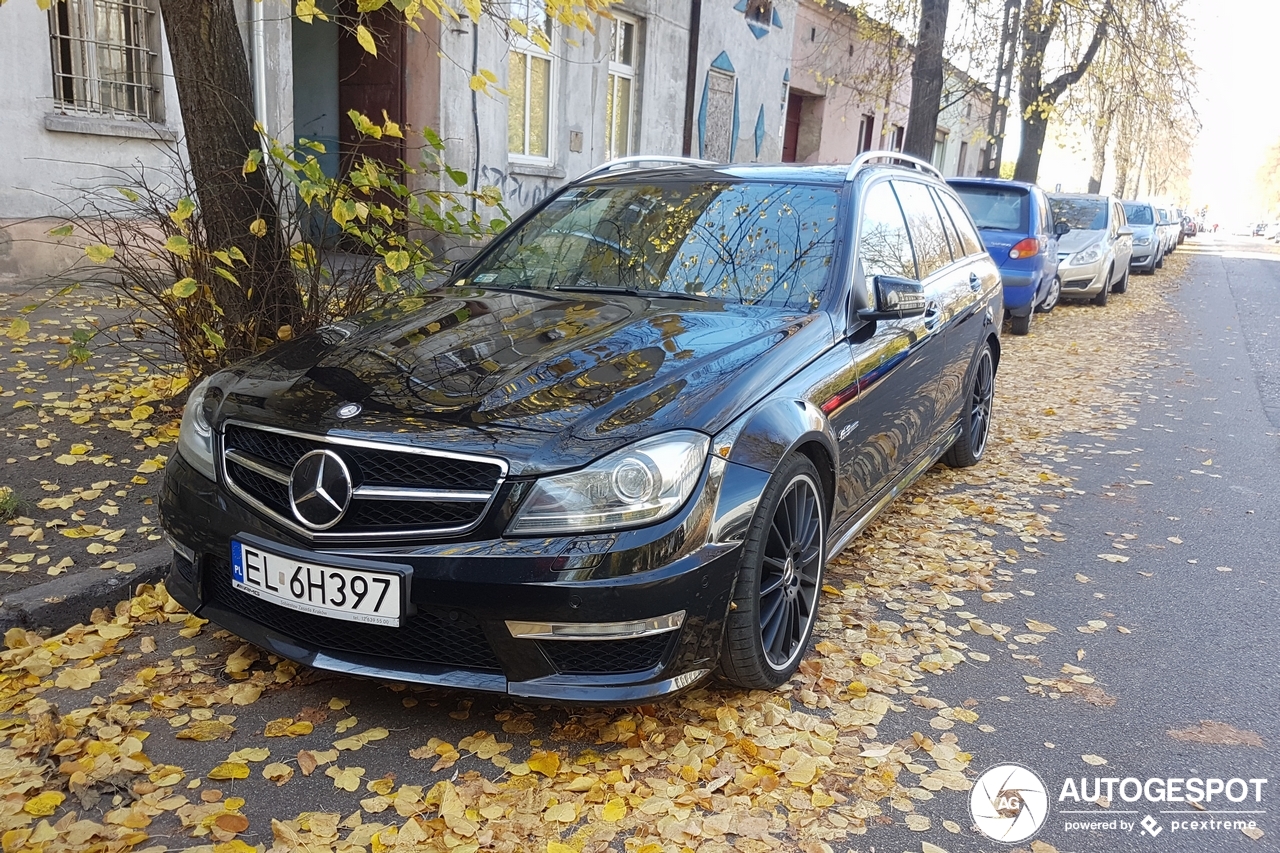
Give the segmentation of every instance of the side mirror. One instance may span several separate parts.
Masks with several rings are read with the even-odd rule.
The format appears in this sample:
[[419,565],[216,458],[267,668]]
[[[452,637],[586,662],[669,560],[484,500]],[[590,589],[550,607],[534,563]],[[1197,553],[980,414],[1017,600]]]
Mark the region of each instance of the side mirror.
[[1071,229],[1070,225],[1064,221],[1059,221],[1054,224],[1053,232],[1056,236],[1060,237],[1068,233]]
[[926,308],[926,302],[923,292],[923,286],[920,282],[910,279],[884,275],[873,276],[872,285],[875,302],[874,308],[861,310],[857,313],[865,320],[896,319],[924,315]]
[[1118,236],[1123,237],[1128,236],[1132,236],[1134,233],[1133,228],[1127,225],[1119,227]]

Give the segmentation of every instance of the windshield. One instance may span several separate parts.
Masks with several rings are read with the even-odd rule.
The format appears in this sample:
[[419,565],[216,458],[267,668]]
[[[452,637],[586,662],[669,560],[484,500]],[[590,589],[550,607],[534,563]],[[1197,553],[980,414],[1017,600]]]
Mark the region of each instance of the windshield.
[[1158,209],[1157,212],[1158,220],[1159,224],[1164,225],[1169,224],[1170,220],[1169,219],[1168,212],[1164,209]]
[[979,229],[988,230],[1017,231],[1025,234],[1028,229],[1027,193],[1022,190],[1000,187],[954,185],[953,188],[965,204]]
[[1095,198],[1061,197],[1050,197],[1050,205],[1056,222],[1066,222],[1072,230],[1105,230],[1107,226],[1107,207],[1105,199]]
[[478,286],[547,289],[617,289],[653,291],[810,311],[818,305],[832,263],[838,213],[838,190],[792,184],[715,181],[570,188],[533,216],[471,270],[470,281]]
[[1150,225],[1154,224],[1152,209],[1149,205],[1124,203],[1124,207],[1128,223],[1134,225]]

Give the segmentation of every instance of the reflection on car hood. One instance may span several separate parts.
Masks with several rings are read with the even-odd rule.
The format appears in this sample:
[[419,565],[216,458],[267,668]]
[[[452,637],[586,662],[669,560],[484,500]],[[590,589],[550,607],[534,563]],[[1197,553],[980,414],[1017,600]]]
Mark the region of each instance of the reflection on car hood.
[[[769,308],[615,295],[450,288],[432,294],[409,298],[273,350],[216,380],[227,396],[218,414],[313,431],[337,429],[389,433],[400,441],[446,442],[449,449],[501,453],[513,461],[513,470],[538,470],[537,456],[557,468],[585,462],[615,446],[659,431],[690,426],[713,433],[831,343],[833,331],[825,313],[799,315]],[[351,401],[364,407],[360,417],[346,422],[334,419],[335,408]]]
[[1096,230],[1072,230],[1059,237],[1058,244],[1058,250],[1060,254],[1076,253],[1102,240],[1106,235],[1106,231]]

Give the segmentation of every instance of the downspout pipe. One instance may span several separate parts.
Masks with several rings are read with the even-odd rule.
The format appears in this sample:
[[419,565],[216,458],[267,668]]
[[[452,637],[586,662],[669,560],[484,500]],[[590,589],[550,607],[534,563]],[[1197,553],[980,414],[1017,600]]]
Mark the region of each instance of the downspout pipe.
[[685,110],[683,136],[683,155],[687,157],[693,156],[693,147],[695,103],[697,88],[698,69],[697,65],[699,46],[701,10],[702,4],[701,0],[691,0],[690,6],[689,45],[687,68]]
[[268,136],[266,116],[267,86],[265,67],[265,43],[263,9],[263,3],[258,0],[249,0],[249,20],[253,59],[252,64],[252,81],[254,93],[254,115],[264,137]]

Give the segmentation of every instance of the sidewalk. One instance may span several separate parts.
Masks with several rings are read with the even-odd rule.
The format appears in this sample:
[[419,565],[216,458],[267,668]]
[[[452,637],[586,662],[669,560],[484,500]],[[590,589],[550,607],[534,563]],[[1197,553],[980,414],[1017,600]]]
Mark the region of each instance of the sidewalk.
[[[106,288],[88,284],[23,316],[21,308],[46,300],[57,291],[51,288],[0,287],[0,334],[7,333],[0,351],[0,454],[4,461],[0,516],[0,630],[15,626],[60,628],[86,618],[94,607],[114,604],[127,588],[159,578],[168,559],[160,534],[154,503],[165,462],[175,452],[180,412],[162,402],[185,386],[182,367],[159,343],[131,339],[118,344],[90,343],[94,356],[85,364],[68,364],[67,351],[74,330],[94,331],[127,322],[129,313]],[[20,335],[10,324],[22,316],[31,327]],[[126,325],[120,338],[135,338]]]

